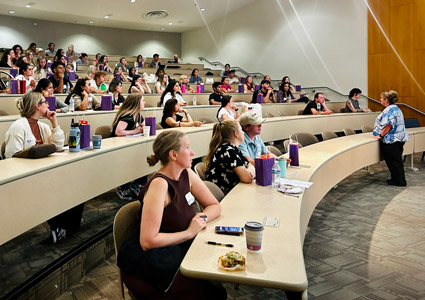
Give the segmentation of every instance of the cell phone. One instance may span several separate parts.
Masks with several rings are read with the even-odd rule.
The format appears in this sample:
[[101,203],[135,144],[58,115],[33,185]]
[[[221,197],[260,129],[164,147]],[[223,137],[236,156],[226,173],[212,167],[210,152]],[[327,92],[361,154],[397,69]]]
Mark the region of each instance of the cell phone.
[[239,227],[223,226],[216,226],[215,228],[215,232],[218,234],[239,235],[243,233],[243,227]]

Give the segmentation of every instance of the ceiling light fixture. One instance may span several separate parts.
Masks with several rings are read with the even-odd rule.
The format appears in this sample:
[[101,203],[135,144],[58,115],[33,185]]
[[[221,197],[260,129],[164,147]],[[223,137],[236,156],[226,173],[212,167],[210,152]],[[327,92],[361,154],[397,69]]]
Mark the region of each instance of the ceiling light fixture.
[[16,12],[12,10],[9,10],[8,13],[10,14],[14,14]]
[[33,25],[36,26],[39,24],[35,22],[34,21]]
[[109,15],[105,15],[104,18],[107,19],[109,18]]
[[168,22],[168,25],[173,25],[173,22]]
[[87,23],[91,24],[94,24],[94,21],[91,20]]
[[163,27],[160,28],[161,31],[165,31],[165,28]]
[[130,0],[131,3],[135,3],[137,1],[135,0]]
[[24,6],[27,8],[30,8],[31,6],[32,5],[28,4]]
[[207,10],[205,8],[201,8],[200,11],[203,12]]

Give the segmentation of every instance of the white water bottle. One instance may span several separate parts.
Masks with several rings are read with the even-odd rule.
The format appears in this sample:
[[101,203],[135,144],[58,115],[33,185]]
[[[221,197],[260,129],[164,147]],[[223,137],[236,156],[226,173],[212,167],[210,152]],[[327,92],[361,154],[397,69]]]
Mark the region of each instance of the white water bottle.
[[280,176],[281,170],[279,165],[276,159],[275,158],[274,164],[272,170],[272,188],[274,189],[278,189],[280,186]]
[[74,107],[75,101],[73,97],[70,97],[69,104],[69,112],[74,112]]
[[196,106],[197,104],[197,99],[195,95],[193,98],[193,104],[191,105]]

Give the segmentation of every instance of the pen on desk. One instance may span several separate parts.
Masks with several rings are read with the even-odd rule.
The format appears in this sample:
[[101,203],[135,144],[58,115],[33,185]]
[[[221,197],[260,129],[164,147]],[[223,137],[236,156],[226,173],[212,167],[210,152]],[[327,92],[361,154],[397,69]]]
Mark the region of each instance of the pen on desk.
[[283,193],[286,195],[298,198],[300,197],[297,195],[292,194],[288,193]]
[[227,247],[233,247],[233,244],[225,244],[212,241],[207,241],[207,244],[214,245],[222,246]]

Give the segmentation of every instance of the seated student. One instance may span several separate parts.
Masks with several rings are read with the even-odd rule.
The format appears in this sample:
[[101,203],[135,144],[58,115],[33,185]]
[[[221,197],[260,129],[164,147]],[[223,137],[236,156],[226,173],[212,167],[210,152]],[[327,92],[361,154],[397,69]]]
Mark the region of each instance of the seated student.
[[254,85],[252,76],[247,76],[245,81],[244,88],[245,93],[254,93],[255,87]]
[[0,61],[0,67],[5,68],[11,68],[14,66],[13,59],[15,58],[15,54],[13,50],[14,49],[9,49],[4,52]]
[[334,113],[326,107],[324,95],[323,94],[319,92],[320,93],[316,93],[314,97],[314,101],[309,102],[305,108],[303,114],[304,115],[328,115]]
[[[55,97],[55,107],[56,107],[55,111],[58,113],[67,113],[69,110],[69,106],[65,103],[61,101],[56,97],[54,95],[53,85],[51,81],[45,78],[41,78],[43,79],[40,79],[34,91],[37,92],[41,93],[44,97]],[[53,108],[48,108],[51,109]]]
[[108,85],[104,82],[106,82],[106,77],[107,73],[104,71],[97,71],[94,75],[94,79],[90,80],[91,93],[92,92],[98,94],[104,94],[108,92]]
[[95,60],[91,63],[95,66],[97,66],[98,62],[99,62],[100,58],[102,55],[101,53],[97,53],[95,57]]
[[146,57],[141,56],[143,55],[138,55],[134,64],[134,68],[143,68],[146,60]]
[[151,93],[151,90],[145,79],[139,75],[135,75],[134,74],[133,79],[129,88],[128,93],[138,93],[142,94],[142,95],[146,93],[147,94]]
[[102,70],[106,72],[111,72],[110,65],[109,67],[108,61],[108,57],[106,55],[102,55],[99,59],[98,64],[97,62],[96,66],[99,71],[102,71],[101,69],[103,68],[104,69]]
[[33,76],[33,66],[28,64],[24,64],[20,67],[19,71],[19,75],[14,79],[22,81],[26,81],[26,89],[25,93],[28,93],[32,91],[36,88],[36,82]]
[[230,70],[229,73],[229,84],[238,83],[239,83],[240,77],[236,75],[235,70]]
[[96,71],[96,67],[94,65],[90,65],[87,70],[87,74],[86,78],[90,80],[93,80],[95,76]]
[[164,73],[165,74],[159,74],[158,80],[155,84],[154,88],[154,92],[157,94],[162,94],[165,90],[167,86],[168,82],[168,75]]
[[57,50],[53,60],[54,62],[56,61],[60,61],[60,58],[65,55],[65,51],[64,50],[60,48],[60,49]]
[[216,117],[217,118],[219,122],[221,122],[228,119],[238,121],[240,116],[237,108],[233,101],[233,97],[227,95],[225,97],[224,95],[221,104],[221,106],[218,111]]
[[[69,73],[71,72],[75,72],[74,69],[74,68],[73,64],[68,63],[67,65],[66,63],[65,76],[69,78]],[[78,80],[79,78],[78,74],[75,74],[75,79]]]
[[360,107],[358,100],[361,96],[362,91],[361,90],[357,88],[353,88],[350,92],[349,94],[349,98],[346,102],[345,110],[344,111],[345,113],[352,112],[370,112],[371,110],[369,108],[363,109]]
[[136,68],[132,67],[129,70],[128,75],[126,76],[129,81],[131,82],[133,79],[133,78],[136,74]]
[[26,56],[29,64],[34,67],[35,65],[36,67],[36,62],[34,57],[34,53],[31,51],[30,51],[26,53]]
[[144,109],[145,102],[143,96],[135,93],[127,96],[117,113],[112,124],[112,133],[111,137],[120,136],[132,135],[144,132],[143,131],[144,119],[140,112]]
[[64,89],[66,91],[68,84],[71,89],[72,92],[73,86],[73,85],[65,75],[65,66],[63,63],[59,62],[54,62],[51,67],[53,74],[48,79],[52,82],[55,94],[56,93],[64,93]]
[[[65,138],[63,130],[57,125],[56,112],[48,110],[48,103],[44,98],[42,94],[37,92],[31,92],[18,101],[17,106],[20,111],[21,118],[13,122],[6,133],[6,143],[5,154],[6,158],[10,158],[15,154],[21,151],[36,145],[45,144],[54,144],[57,150],[62,150]],[[51,231],[51,243],[55,243],[60,240],[65,238],[67,230],[78,230],[80,226],[81,218],[84,207],[84,204],[81,204],[52,218],[48,221]],[[47,119],[51,122],[52,130],[49,125],[38,121],[42,117]]]
[[165,72],[164,68],[161,67],[157,69],[155,73],[155,81],[158,81],[160,76],[163,76],[161,75],[165,74]]
[[183,98],[181,93],[180,88],[179,82],[173,79],[171,79],[168,84],[166,89],[162,94],[160,98],[161,106],[164,106],[166,102],[172,99],[176,99],[178,102],[180,106],[186,106],[187,104]]
[[[166,102],[164,106],[162,119],[161,120],[161,125],[164,129],[168,128],[179,127],[198,127],[202,125],[202,122],[198,121],[193,121],[191,117],[186,110],[182,109],[176,99],[171,99]],[[179,114],[177,113],[183,113],[185,116],[185,118]]]
[[120,62],[117,64],[115,68],[120,67],[121,67],[122,71],[122,72],[127,73],[131,66],[128,64],[125,57],[121,57],[123,58],[120,58]]
[[223,77],[221,81],[221,92],[224,94],[230,93],[234,93],[234,91],[229,83],[229,78],[227,77]]
[[[6,133],[6,140],[5,157],[10,158],[15,154],[21,151],[36,145],[37,144],[54,144],[58,150],[62,150],[64,143],[64,133],[58,124],[56,117],[56,112],[48,110],[48,103],[44,98],[42,94],[37,92],[32,92],[24,95],[17,103],[17,107],[20,112],[21,118],[13,122]],[[52,130],[49,125],[38,121],[42,116],[50,121],[52,128]]]
[[13,68],[18,69],[24,64],[29,62],[28,61],[28,60],[26,56],[20,56],[16,61],[14,66],[12,66]]
[[149,66],[151,68],[160,68],[162,65],[163,67],[162,63],[159,58],[159,54],[154,54],[153,56],[153,60],[151,62]]
[[88,56],[86,52],[85,54],[84,52],[80,54],[79,58],[76,62],[77,65],[87,65],[89,64],[88,60]]
[[191,75],[190,80],[189,78],[189,83],[192,83],[199,84],[203,83],[203,81],[201,77],[199,75],[199,70],[195,68],[192,72]]
[[246,112],[240,116],[239,122],[242,127],[244,134],[244,141],[239,145],[239,149],[245,158],[253,165],[255,165],[255,158],[261,155],[267,154],[271,157],[277,157],[269,151],[265,145],[260,137],[262,126],[262,122],[266,121],[252,112]]
[[[117,261],[122,273],[122,279],[130,291],[139,299],[146,299],[146,289],[149,288],[151,299],[195,299],[218,300],[226,299],[227,295],[225,290],[222,286],[213,284],[205,280],[189,278],[182,275],[178,269],[193,240],[202,229],[206,228],[208,222],[217,218],[221,212],[221,206],[198,176],[190,169],[193,155],[188,137],[182,132],[177,130],[168,130],[160,133],[153,143],[153,150],[154,154],[147,157],[148,165],[153,166],[160,161],[161,167],[142,189],[139,196],[142,208],[140,210],[140,225],[120,249]],[[166,256],[171,262],[164,268],[158,271],[154,259],[146,259],[148,255]],[[195,198],[203,208],[203,213],[195,213],[192,203]]]
[[29,47],[26,49],[24,54],[26,55],[29,51],[31,51],[35,54],[33,55],[37,55],[39,54],[37,50],[37,46],[36,43],[32,42],[33,43],[30,43]]
[[277,94],[277,101],[278,103],[295,102],[296,100],[290,90],[290,84],[286,82],[287,83],[282,83],[279,88],[279,90]]
[[274,93],[273,94],[273,90],[270,85],[270,81],[263,79],[261,82],[261,88],[253,93],[252,99],[251,103],[257,103],[257,97],[259,93],[262,93],[263,95],[263,102],[265,103],[272,102],[276,103],[276,97]]
[[187,76],[185,75],[181,75],[180,80],[180,84],[181,86],[185,85],[186,89],[186,93],[195,93],[195,91],[189,84],[189,80]]
[[73,98],[74,102],[74,109],[82,111],[99,108],[102,102],[95,96],[91,94],[91,90],[90,81],[84,78],[78,80],[74,89],[66,98],[65,102],[68,106],[70,103],[70,99]]
[[121,106],[125,99],[124,96],[121,95],[122,89],[122,83],[115,80],[114,80],[110,83],[109,88],[109,92],[112,93],[112,102],[115,108],[116,109],[117,109]]
[[78,55],[74,50],[74,45],[70,44],[68,47],[66,52],[65,55],[70,58],[74,58],[78,57]]
[[181,64],[181,61],[179,57],[178,58],[178,54],[174,54],[173,59],[171,62],[171,63],[180,64]]
[[213,93],[210,94],[209,99],[209,104],[212,105],[221,105],[222,100],[224,96],[221,91],[221,83],[219,82],[214,82],[212,86],[213,88]]
[[225,69],[221,71],[220,76],[222,77],[229,76],[230,66],[230,64],[226,63],[225,65]]
[[297,92],[296,91],[295,86],[290,82],[290,78],[289,76],[285,76],[282,78],[281,85],[284,83],[289,83],[290,88],[290,92],[293,93]]
[[47,56],[54,57],[55,55],[55,43],[52,42],[48,44],[48,49],[45,50],[45,55]]
[[206,180],[213,182],[226,194],[240,182],[251,183],[254,177],[254,170],[253,166],[249,164],[248,160],[243,156],[238,147],[244,140],[244,134],[238,122],[234,120],[224,120],[223,122],[219,122],[214,124],[212,137],[209,146],[209,150],[204,161],[204,167],[206,171]]
[[[113,121],[112,126],[112,132],[111,137],[133,135],[143,133],[144,119],[140,112],[144,109],[145,102],[142,94],[138,93],[134,93],[127,96],[123,103],[120,107]],[[129,201],[132,200],[132,193],[131,189],[132,183],[127,183],[122,185],[117,188],[116,193],[121,200],[125,200]]]
[[47,78],[47,73],[49,72],[49,68],[45,57],[39,57],[37,61],[36,67],[34,69],[34,78],[37,80],[39,80],[43,78]]
[[16,64],[16,60],[20,57],[24,55],[22,46],[18,45],[20,44],[15,44],[12,48],[12,49],[14,52],[13,64]]
[[[129,82],[126,75],[124,74],[122,69],[121,67],[117,65],[114,69],[114,73],[111,75],[109,77],[108,81],[110,82],[114,80],[116,80],[122,82]],[[118,80],[118,76],[119,74],[120,80]]]

